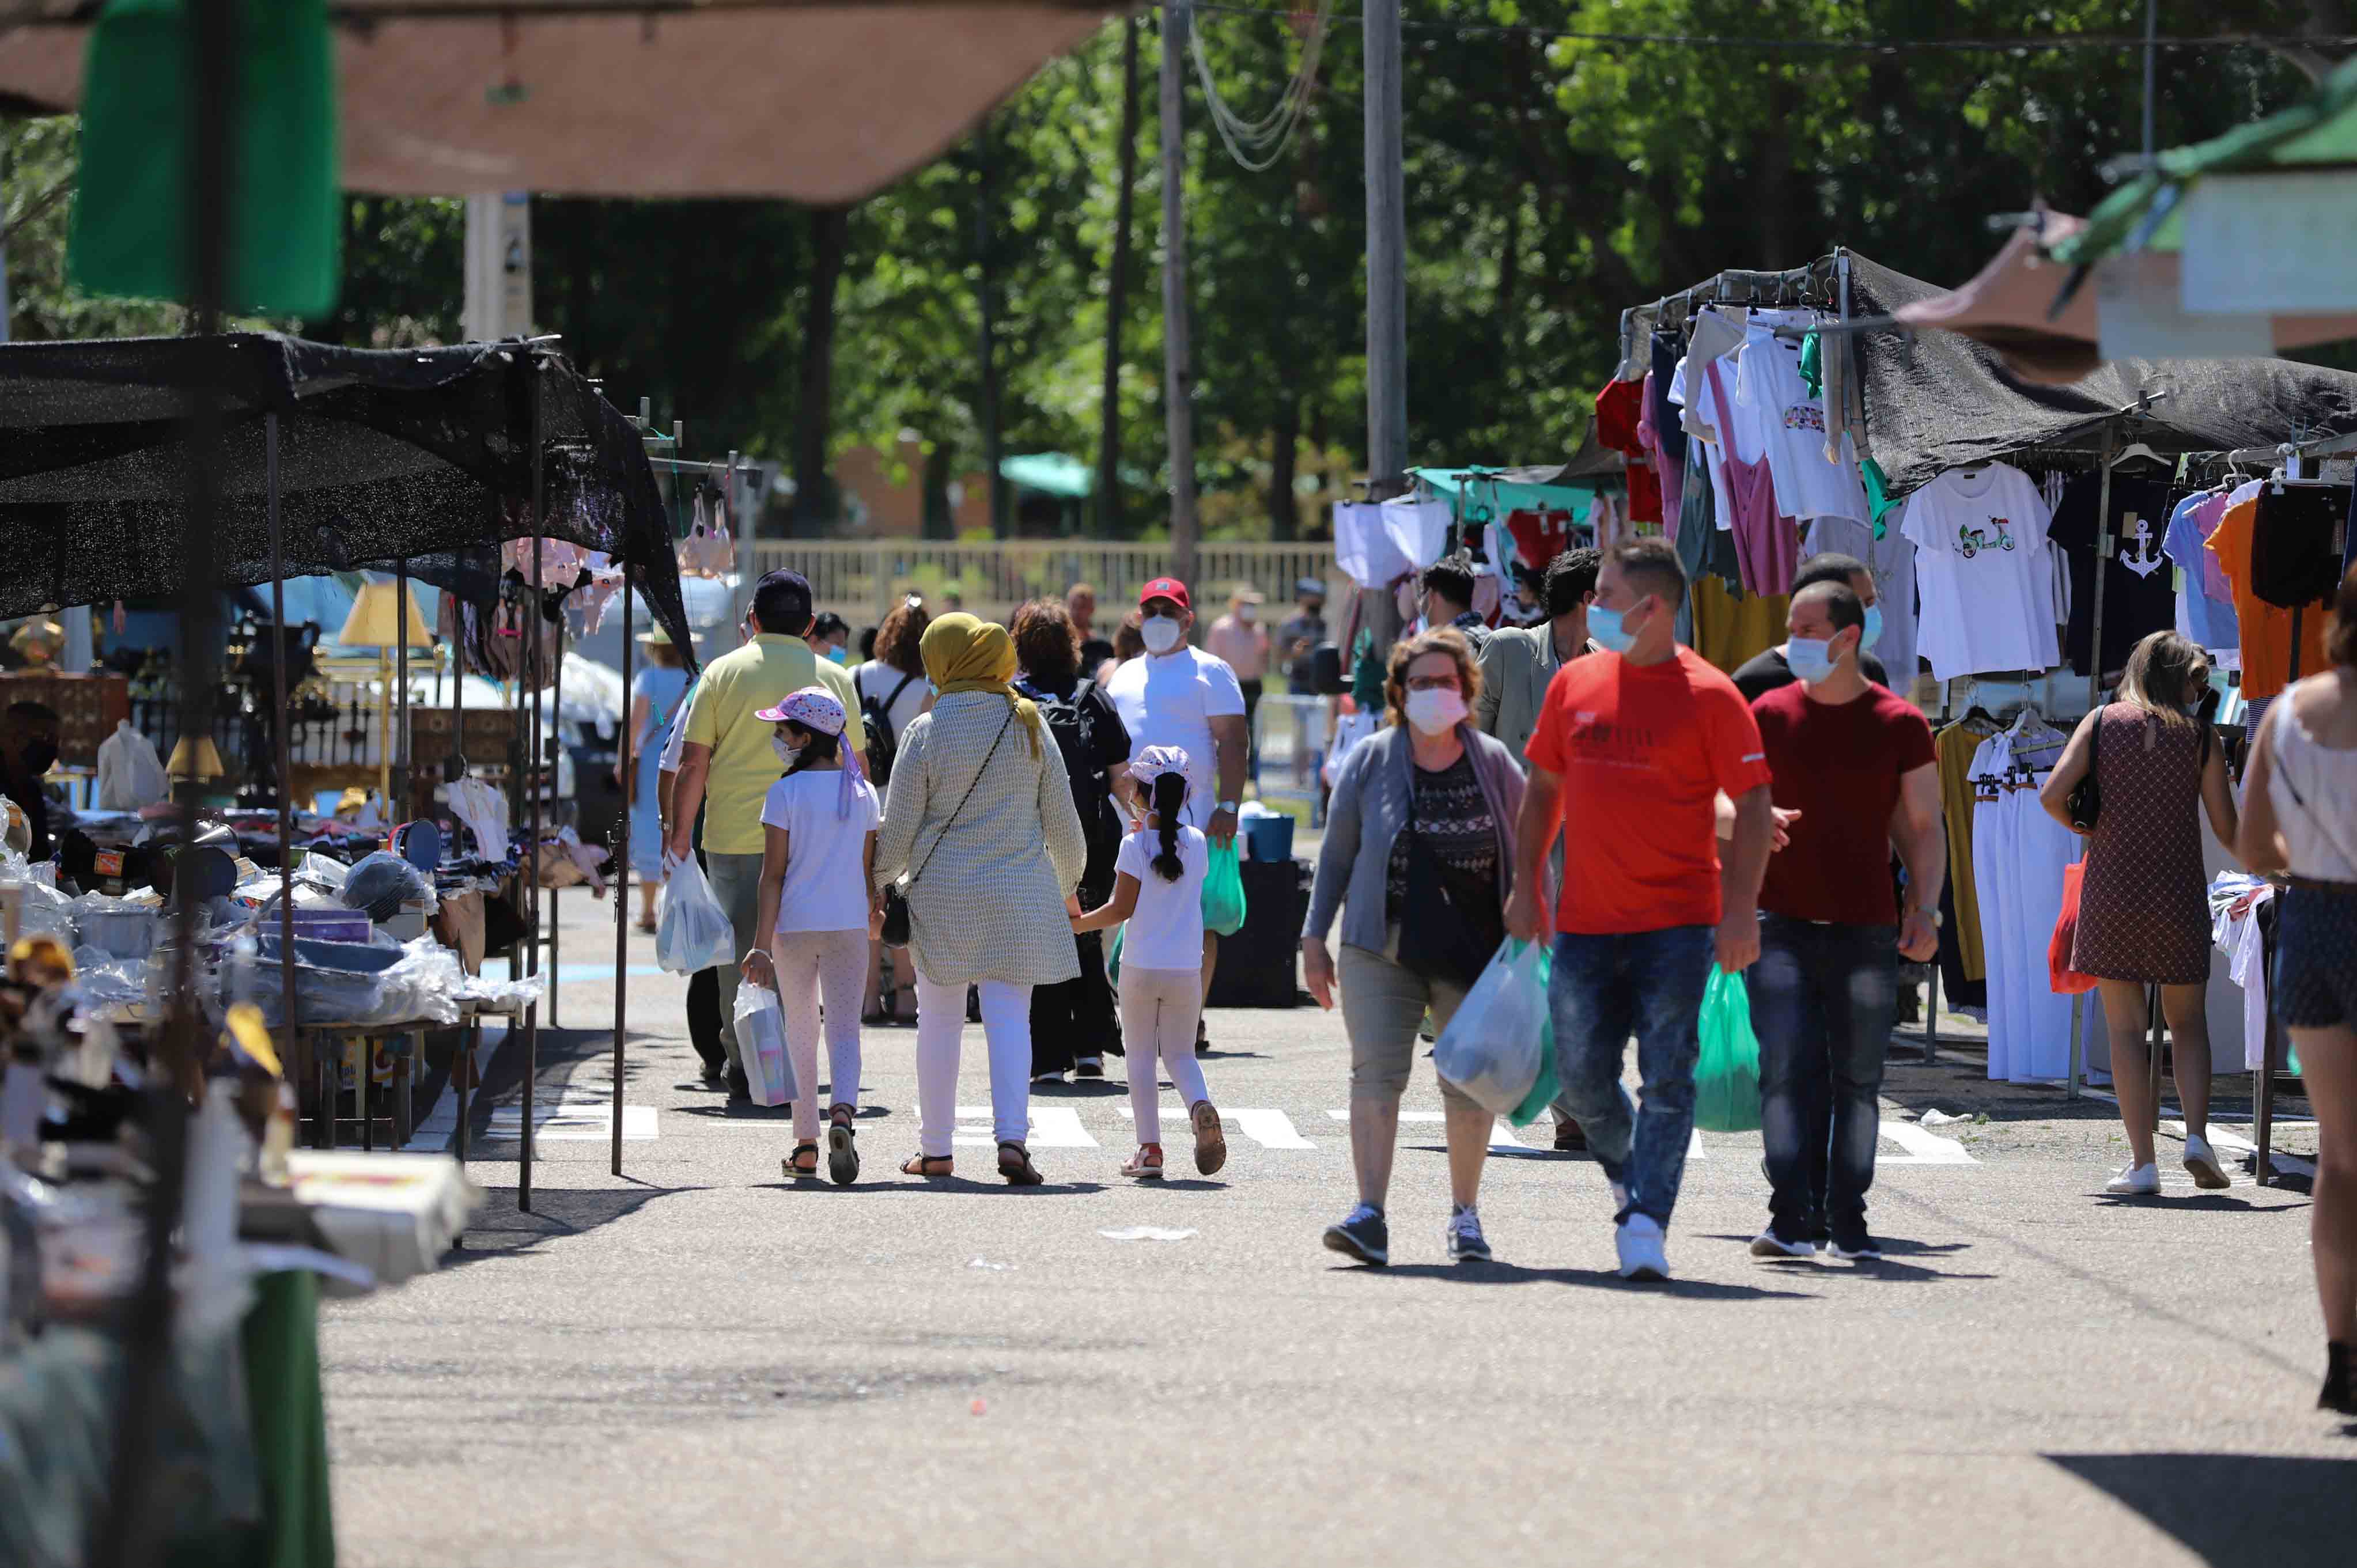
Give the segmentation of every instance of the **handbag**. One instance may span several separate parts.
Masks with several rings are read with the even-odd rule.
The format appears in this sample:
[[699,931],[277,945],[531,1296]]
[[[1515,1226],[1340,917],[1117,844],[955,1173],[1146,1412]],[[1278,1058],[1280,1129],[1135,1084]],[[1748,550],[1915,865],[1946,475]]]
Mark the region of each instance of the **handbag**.
[[2092,833],[2097,827],[2101,810],[2101,793],[2099,781],[2100,746],[2103,704],[2094,710],[2097,716],[2090,736],[2089,763],[2086,775],[2071,791],[2066,803],[2073,827],[2083,833]]
[[1444,864],[1415,829],[1412,800],[1407,832],[1410,841],[1398,962],[1425,979],[1470,990],[1504,941],[1502,913],[1495,892]]
[[[905,893],[899,888],[888,886],[884,895],[885,906],[879,940],[888,947],[907,948],[912,937],[912,916]],[[958,819],[1012,723],[1014,710],[1011,703],[1007,716],[963,796],[927,852],[925,860],[909,878],[907,887],[912,890],[945,835]]]

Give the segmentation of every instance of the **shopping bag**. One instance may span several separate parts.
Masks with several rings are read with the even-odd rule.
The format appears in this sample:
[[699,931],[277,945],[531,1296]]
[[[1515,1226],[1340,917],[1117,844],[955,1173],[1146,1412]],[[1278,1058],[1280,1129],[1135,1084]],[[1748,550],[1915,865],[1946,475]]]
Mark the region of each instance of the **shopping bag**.
[[[1551,994],[1544,1011],[1540,1035],[1541,1053],[1539,1071],[1531,1090],[1509,1115],[1510,1122],[1517,1128],[1526,1126],[1549,1112],[1561,1090],[1557,1054],[1553,1034],[1553,1011]],[[1551,950],[1542,942],[1537,973],[1543,992],[1547,992],[1551,982]]]
[[1116,983],[1119,979],[1122,955],[1126,926],[1125,922],[1115,929],[1106,950],[1106,965],[1108,979]]
[[734,934],[728,916],[714,896],[701,866],[691,857],[673,869],[661,894],[657,941],[658,964],[665,972],[690,975],[702,970],[733,962],[737,957]]
[[1511,939],[1502,942],[1438,1037],[1432,1056],[1438,1075],[1494,1114],[1506,1114],[1520,1107],[1539,1076],[1548,1007],[1544,950],[1537,944]]
[[1224,845],[1211,844],[1201,902],[1202,920],[1207,929],[1220,936],[1230,936],[1242,928],[1246,917],[1246,904],[1241,878],[1238,852],[1232,841]]
[[737,1038],[751,1101],[760,1106],[777,1106],[798,1098],[798,1083],[786,1043],[778,993],[765,987],[747,983],[739,986],[734,1010]]
[[2093,990],[2099,984],[2096,977],[2072,971],[2071,962],[2081,901],[2084,863],[2077,862],[2064,867],[2061,912],[2050,942],[2049,959],[2050,989],[2056,994],[2073,994]]
[[1698,1020],[1699,1055],[1695,1076],[1695,1127],[1712,1132],[1758,1131],[1761,1124],[1759,1045],[1750,1022],[1747,990],[1741,973],[1714,968],[1705,993]]

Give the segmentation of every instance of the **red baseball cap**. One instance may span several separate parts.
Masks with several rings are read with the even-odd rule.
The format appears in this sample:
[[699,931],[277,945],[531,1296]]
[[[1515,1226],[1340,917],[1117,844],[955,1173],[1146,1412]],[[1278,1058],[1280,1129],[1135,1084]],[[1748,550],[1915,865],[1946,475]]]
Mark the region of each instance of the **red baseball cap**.
[[1191,611],[1191,605],[1187,586],[1176,577],[1160,577],[1146,583],[1140,592],[1138,601],[1141,607],[1151,600],[1161,598],[1172,600],[1183,609]]

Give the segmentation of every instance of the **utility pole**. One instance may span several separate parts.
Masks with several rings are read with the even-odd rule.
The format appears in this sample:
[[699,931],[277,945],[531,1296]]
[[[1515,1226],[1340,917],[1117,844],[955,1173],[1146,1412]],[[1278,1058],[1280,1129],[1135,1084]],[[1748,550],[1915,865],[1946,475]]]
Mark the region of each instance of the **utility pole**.
[[989,122],[986,116],[977,130],[976,156],[975,244],[979,276],[978,304],[981,365],[981,420],[984,440],[984,462],[989,518],[994,539],[1008,539],[1011,532],[1000,467],[1002,459],[998,377],[996,358],[996,273],[994,263],[992,193],[993,156]]
[[1137,130],[1140,113],[1138,20],[1134,12],[1125,18],[1123,54],[1124,88],[1116,220],[1109,274],[1097,482],[1097,532],[1109,540],[1122,532],[1118,465],[1121,424],[1120,391],[1123,328],[1126,312],[1134,217]]
[[1402,35],[1400,0],[1364,0],[1365,116],[1364,145],[1367,210],[1367,365],[1370,498],[1384,499],[1401,491],[1408,464],[1406,386]]
[[1189,47],[1189,0],[1167,0],[1164,5],[1159,105],[1164,231],[1165,392],[1171,483],[1170,532],[1173,571],[1193,589],[1197,563],[1196,482],[1191,408],[1193,380],[1189,345],[1189,306],[1184,205],[1183,78]]

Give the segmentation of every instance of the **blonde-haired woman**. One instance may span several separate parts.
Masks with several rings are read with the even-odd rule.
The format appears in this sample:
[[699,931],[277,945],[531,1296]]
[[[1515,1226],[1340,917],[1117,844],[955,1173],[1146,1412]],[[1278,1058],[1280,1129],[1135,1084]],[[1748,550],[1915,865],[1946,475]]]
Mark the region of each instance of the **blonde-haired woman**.
[[977,988],[987,1045],[998,1170],[1012,1186],[1039,1186],[1042,1180],[1028,1153],[1031,988],[1073,979],[1080,973],[1066,908],[1085,867],[1085,843],[1060,756],[1034,703],[1012,691],[1017,657],[1006,628],[956,611],[933,619],[920,639],[924,666],[939,694],[931,709],[909,725],[894,760],[873,873],[879,889],[907,877],[911,952],[917,971],[920,1152],[903,1165],[904,1174],[937,1178],[951,1176],[958,1071],[968,985]]
[[2204,998],[2210,972],[2211,924],[2199,818],[2204,810],[2220,843],[2232,847],[2238,831],[2237,811],[2222,756],[2208,733],[2210,663],[2201,648],[2173,632],[2154,632],[2133,650],[2114,700],[2086,715],[2040,793],[2042,808],[2074,832],[2070,796],[2092,770],[2100,790],[2100,811],[2090,832],[2072,968],[2098,980],[2109,1039],[2112,1077],[2131,1152],[2130,1166],[2106,1186],[2115,1196],[2152,1196],[2158,1192],[2149,1079],[2147,986],[2157,983],[2174,1044],[2175,1077],[2187,1130],[2183,1163],[2201,1188],[2224,1188],[2230,1183],[2206,1137],[2212,1069]]
[[[1441,628],[1402,642],[1392,650],[1386,684],[1387,725],[1353,746],[1338,768],[1301,945],[1307,983],[1321,1007],[1333,1007],[1339,972],[1326,940],[1339,912],[1342,921],[1338,987],[1351,1050],[1350,1128],[1359,1202],[1324,1238],[1328,1248],[1377,1266],[1389,1262],[1385,1201],[1394,1162],[1401,1097],[1410,1078],[1422,1018],[1444,1029],[1500,939],[1513,864],[1513,838],[1524,779],[1510,750],[1469,722],[1480,678],[1469,642],[1456,629]],[[1491,1255],[1478,1218],[1478,1191],[1494,1117],[1444,1079],[1443,1095],[1452,1204],[1444,1248],[1453,1261],[1487,1261]],[[1460,962],[1433,961],[1453,935],[1475,931],[1450,958],[1470,957],[1470,972]]]

